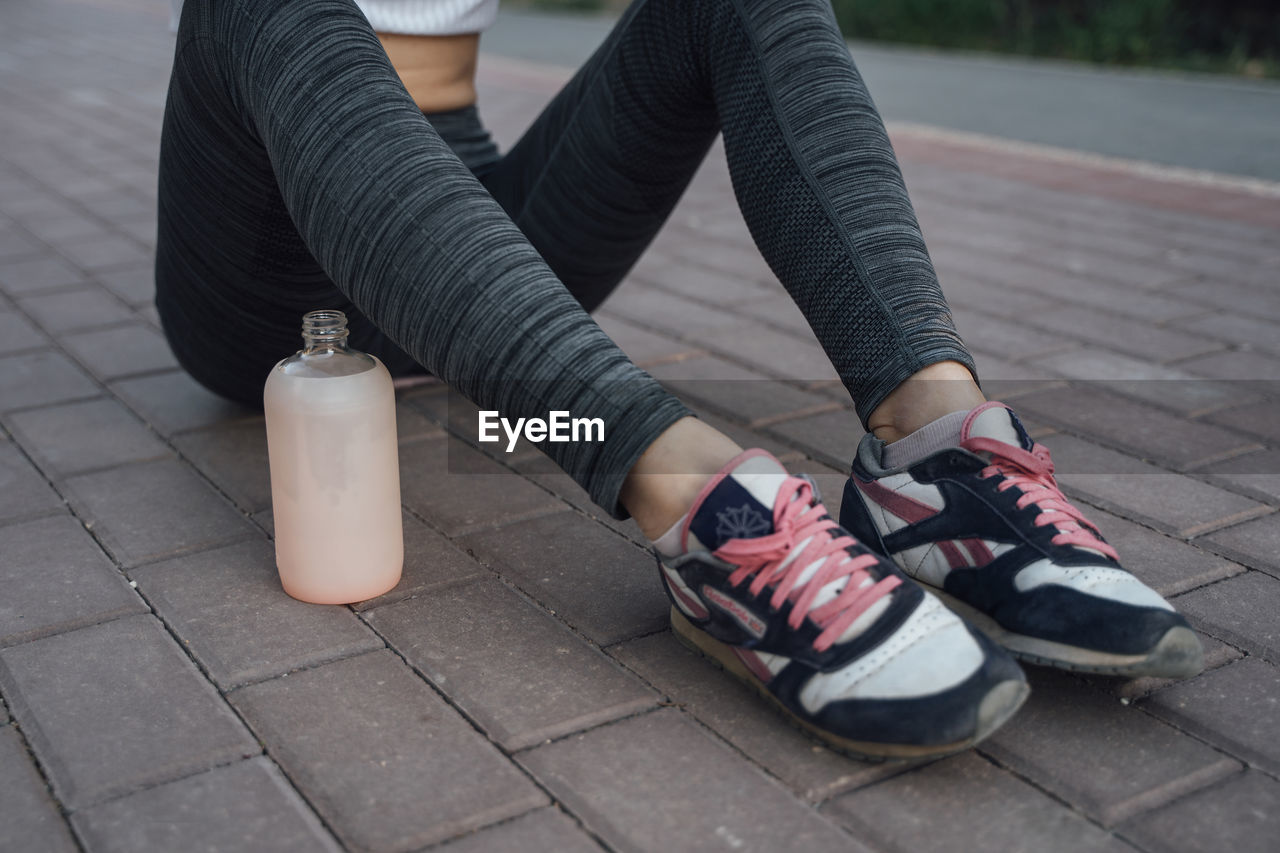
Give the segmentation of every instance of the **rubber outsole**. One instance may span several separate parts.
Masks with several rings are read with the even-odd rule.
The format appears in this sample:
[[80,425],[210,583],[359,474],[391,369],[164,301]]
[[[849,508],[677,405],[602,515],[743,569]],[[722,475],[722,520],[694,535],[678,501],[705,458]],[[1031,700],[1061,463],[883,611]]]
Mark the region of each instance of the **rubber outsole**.
[[1149,652],[1136,655],[1124,655],[1093,650],[1011,632],[1001,626],[991,617],[937,587],[921,583],[948,606],[1020,660],[1070,671],[1133,677],[1190,678],[1203,670],[1203,650],[1199,639],[1191,629],[1179,626],[1169,629]]
[[979,704],[977,729],[973,735],[962,740],[940,745],[917,745],[851,740],[827,731],[796,715],[771,693],[763,683],[751,673],[733,652],[732,647],[717,640],[694,626],[677,607],[672,606],[670,616],[673,633],[681,644],[705,657],[764,697],[790,724],[843,754],[865,761],[917,760],[938,758],[960,752],[977,744],[1005,723],[1023,704],[1031,691],[1024,681],[1003,681],[992,688]]

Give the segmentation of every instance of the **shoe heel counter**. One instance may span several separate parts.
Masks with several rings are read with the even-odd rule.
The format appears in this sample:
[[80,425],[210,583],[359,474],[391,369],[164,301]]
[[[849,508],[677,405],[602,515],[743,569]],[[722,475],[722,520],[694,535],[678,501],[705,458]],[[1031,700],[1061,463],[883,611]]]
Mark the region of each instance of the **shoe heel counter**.
[[846,482],[842,502],[839,522],[841,526],[869,548],[884,556],[889,555],[877,528],[868,511],[861,492],[851,476]]

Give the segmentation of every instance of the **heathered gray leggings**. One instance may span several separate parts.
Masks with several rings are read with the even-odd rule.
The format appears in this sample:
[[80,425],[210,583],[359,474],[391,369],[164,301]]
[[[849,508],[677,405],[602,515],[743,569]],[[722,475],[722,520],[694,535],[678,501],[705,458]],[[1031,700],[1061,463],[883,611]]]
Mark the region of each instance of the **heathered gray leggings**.
[[274,362],[298,348],[300,314],[317,307],[339,307],[351,317],[352,341],[402,374],[418,363],[487,409],[512,417],[543,417],[553,409],[606,421],[606,442],[541,445],[601,506],[621,516],[617,497],[626,472],[651,441],[688,410],[624,356],[588,315],[628,272],[675,205],[715,137],[722,131],[737,199],[759,249],[806,316],[865,418],[898,383],[926,364],[951,359],[972,365],[951,321],[883,127],[824,0],[636,0],[607,40],[506,155],[496,160],[462,129],[452,140],[481,177],[474,176],[408,97],[367,22],[349,0],[208,0],[186,3],[179,31],[162,141],[156,270],[158,310],[179,362],[198,380],[221,395],[259,406],[263,380]]

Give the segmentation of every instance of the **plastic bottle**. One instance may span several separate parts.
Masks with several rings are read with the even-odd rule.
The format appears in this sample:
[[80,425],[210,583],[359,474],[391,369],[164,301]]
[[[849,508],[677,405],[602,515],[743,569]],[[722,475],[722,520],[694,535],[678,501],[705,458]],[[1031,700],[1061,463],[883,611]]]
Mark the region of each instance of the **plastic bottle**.
[[390,374],[376,357],[348,348],[346,316],[338,310],[312,311],[303,317],[304,349],[274,365],[264,389],[277,567],[286,593],[311,603],[338,604],[367,600],[396,586],[404,564],[394,396]]

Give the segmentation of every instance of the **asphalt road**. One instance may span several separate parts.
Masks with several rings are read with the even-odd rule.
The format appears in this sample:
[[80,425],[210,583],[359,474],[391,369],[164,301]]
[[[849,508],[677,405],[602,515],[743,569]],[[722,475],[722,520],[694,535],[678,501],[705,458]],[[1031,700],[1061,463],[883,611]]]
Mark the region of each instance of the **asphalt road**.
[[[1280,181],[1280,81],[1256,81],[1224,76],[1151,71],[1100,69],[1081,64],[977,54],[949,53],[879,44],[852,43],[852,54],[885,118],[1182,167]],[[610,32],[611,19],[503,10],[496,25],[482,37],[482,51],[576,68]]]

